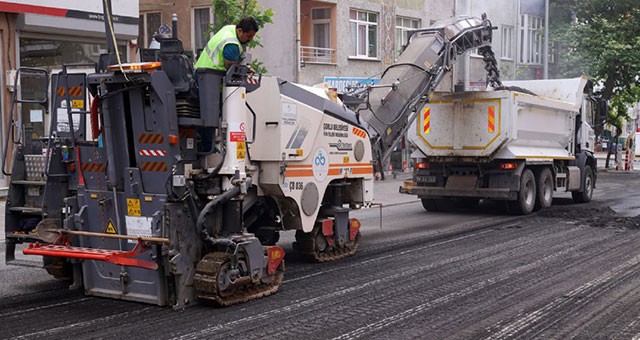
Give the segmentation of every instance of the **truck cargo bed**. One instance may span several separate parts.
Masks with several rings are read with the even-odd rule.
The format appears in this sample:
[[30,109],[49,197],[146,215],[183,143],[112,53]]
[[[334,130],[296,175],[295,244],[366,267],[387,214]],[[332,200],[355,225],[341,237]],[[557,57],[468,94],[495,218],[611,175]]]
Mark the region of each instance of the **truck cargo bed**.
[[573,159],[572,147],[575,125],[576,106],[572,102],[557,100],[510,90],[470,92],[436,95],[425,105],[409,130],[408,137],[417,150],[413,157],[427,157],[432,160],[457,158],[461,161],[488,161],[494,159]]

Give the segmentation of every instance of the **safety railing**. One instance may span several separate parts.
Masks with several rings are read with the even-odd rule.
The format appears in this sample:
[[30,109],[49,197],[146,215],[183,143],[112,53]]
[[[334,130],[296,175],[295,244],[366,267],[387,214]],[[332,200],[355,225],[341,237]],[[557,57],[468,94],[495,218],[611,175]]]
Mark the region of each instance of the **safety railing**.
[[300,59],[301,63],[316,64],[336,64],[336,53],[335,49],[328,48],[324,48],[305,46],[300,46]]

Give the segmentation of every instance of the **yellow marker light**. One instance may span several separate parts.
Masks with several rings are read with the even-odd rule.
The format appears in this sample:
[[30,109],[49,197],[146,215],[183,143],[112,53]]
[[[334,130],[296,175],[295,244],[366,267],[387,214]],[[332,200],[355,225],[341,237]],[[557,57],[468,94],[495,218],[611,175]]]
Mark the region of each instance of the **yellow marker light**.
[[296,149],[296,156],[300,156],[299,157],[303,156],[303,149]]
[[98,197],[98,195],[94,193],[92,193],[91,195],[90,193],[90,198],[95,199],[99,198]]
[[110,65],[107,68],[108,71],[118,71],[122,70],[123,72],[130,73],[140,73],[145,72],[150,73],[155,70],[161,67],[161,62],[144,62],[142,63],[129,63]]
[[153,197],[151,196],[145,196],[144,199],[145,202],[151,202],[153,201]]

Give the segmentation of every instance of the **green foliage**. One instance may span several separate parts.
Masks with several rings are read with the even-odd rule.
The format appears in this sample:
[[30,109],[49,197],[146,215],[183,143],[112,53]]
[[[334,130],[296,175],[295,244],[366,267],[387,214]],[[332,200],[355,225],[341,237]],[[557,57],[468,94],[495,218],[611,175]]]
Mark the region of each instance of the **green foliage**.
[[[613,97],[609,100],[608,113],[607,111],[606,123],[616,128],[612,141],[618,141],[621,134],[622,134],[624,122],[629,120],[630,118],[628,111],[630,104],[640,101],[640,87],[633,85],[629,89],[628,91],[614,93]],[[612,152],[617,152],[617,150],[612,150],[610,147],[606,158],[605,167],[609,168],[609,160]]]
[[[257,0],[212,0],[212,4],[214,8],[214,25],[210,27],[212,32],[216,32],[224,26],[232,24],[235,25],[244,17],[251,17],[255,18],[260,28],[263,28],[265,24],[272,23],[272,18],[274,14],[273,10],[269,8],[263,11],[257,4]],[[253,48],[257,46],[262,46],[259,35],[258,33],[253,41],[248,46],[249,48]]]
[[[216,32],[224,26],[229,24],[236,25],[243,17],[253,17],[257,22],[260,30],[268,23],[272,23],[272,18],[274,14],[273,10],[269,8],[263,11],[257,4],[256,0],[212,0],[212,4],[214,8],[214,25],[210,26],[209,32]],[[262,74],[266,74],[267,70],[262,62],[256,59],[250,65],[256,73]],[[257,46],[262,46],[260,37],[257,33],[253,40],[248,44],[248,48],[253,48]]]
[[559,60],[552,70],[559,76],[578,76],[586,73],[597,83],[603,85],[603,99],[614,99],[629,104],[628,100],[637,100],[633,94],[633,89],[640,86],[640,40],[640,8],[637,0],[552,0],[550,36],[559,49]]
[[622,131],[623,122],[629,120],[628,109],[630,108],[630,104],[640,101],[640,87],[635,86],[631,86],[628,91],[615,93],[609,102],[609,109],[607,113],[606,123],[616,127],[618,136]]

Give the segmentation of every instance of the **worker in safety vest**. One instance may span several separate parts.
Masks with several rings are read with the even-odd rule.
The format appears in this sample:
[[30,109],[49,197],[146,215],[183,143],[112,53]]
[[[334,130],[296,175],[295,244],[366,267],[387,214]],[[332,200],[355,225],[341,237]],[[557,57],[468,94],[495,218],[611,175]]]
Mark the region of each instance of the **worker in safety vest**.
[[195,65],[195,69],[202,68],[208,68],[221,71],[225,71],[233,64],[239,61],[247,43],[252,41],[259,28],[255,19],[251,17],[245,17],[236,25],[227,25],[220,29],[208,42],[205,48],[202,52]]

